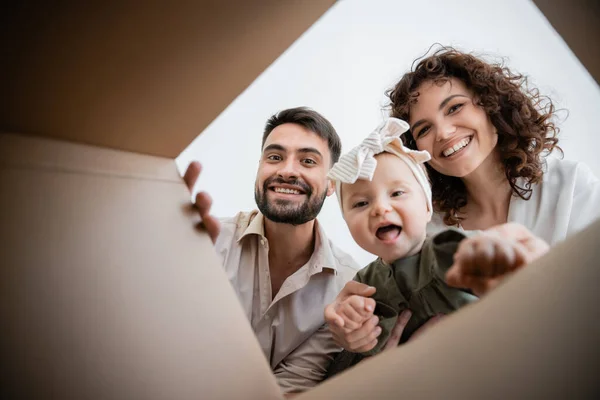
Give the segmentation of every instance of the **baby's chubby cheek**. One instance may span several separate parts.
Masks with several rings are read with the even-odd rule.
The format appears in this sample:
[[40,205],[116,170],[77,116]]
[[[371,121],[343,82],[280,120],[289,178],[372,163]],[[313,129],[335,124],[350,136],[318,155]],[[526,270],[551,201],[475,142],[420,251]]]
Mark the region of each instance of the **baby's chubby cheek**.
[[358,242],[361,236],[363,236],[359,233],[365,230],[363,229],[365,228],[361,229],[359,221],[358,222],[356,218],[353,218],[344,212],[343,217],[350,232],[353,238],[356,242]]

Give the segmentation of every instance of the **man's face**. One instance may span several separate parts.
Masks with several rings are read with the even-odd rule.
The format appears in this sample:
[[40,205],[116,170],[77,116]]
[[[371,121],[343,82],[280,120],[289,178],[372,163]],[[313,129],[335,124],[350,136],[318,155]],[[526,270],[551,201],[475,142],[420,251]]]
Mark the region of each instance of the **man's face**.
[[300,225],[315,219],[321,209],[326,197],[332,194],[334,190],[326,176],[331,164],[331,157],[327,141],[311,131],[297,124],[289,123],[276,127],[266,139],[257,174],[255,189],[255,198],[258,208],[265,217],[274,222]]

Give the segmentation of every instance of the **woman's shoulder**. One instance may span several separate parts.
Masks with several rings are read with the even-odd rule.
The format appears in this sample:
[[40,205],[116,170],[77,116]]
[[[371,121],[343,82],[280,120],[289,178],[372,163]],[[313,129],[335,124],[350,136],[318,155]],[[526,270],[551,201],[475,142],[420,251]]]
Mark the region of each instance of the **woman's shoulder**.
[[589,167],[585,163],[577,161],[564,159],[559,159],[550,155],[546,160],[544,171],[543,183],[553,185],[562,185],[566,184],[575,185],[584,185],[598,181],[598,179]]
[[584,163],[571,160],[558,159],[554,157],[546,159],[543,181],[532,187],[533,191],[528,200],[513,197],[509,211],[509,221],[519,222],[524,225],[535,234],[541,237],[549,243],[553,244],[563,240],[570,235],[586,226],[600,216],[600,182],[589,167]]

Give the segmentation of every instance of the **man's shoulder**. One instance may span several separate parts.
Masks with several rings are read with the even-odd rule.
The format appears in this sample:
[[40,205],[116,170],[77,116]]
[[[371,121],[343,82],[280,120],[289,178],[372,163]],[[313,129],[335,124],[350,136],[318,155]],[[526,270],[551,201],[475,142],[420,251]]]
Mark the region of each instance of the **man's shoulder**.
[[257,209],[247,212],[241,211],[231,217],[219,218],[221,225],[221,230],[216,242],[216,247],[219,248],[223,246],[228,246],[232,241],[235,242],[241,237],[258,213]]
[[333,241],[326,237],[324,231],[321,230],[321,238],[322,242],[326,243],[330,250],[331,256],[332,254],[335,269],[337,270],[338,276],[341,276],[343,280],[347,281],[352,279],[352,278],[360,268],[359,264],[352,258],[352,256],[342,250],[337,246],[333,242]]
[[230,217],[218,218],[222,225],[237,225],[247,227],[256,215],[257,215],[258,211],[257,210],[253,210],[248,212],[244,211],[241,211]]

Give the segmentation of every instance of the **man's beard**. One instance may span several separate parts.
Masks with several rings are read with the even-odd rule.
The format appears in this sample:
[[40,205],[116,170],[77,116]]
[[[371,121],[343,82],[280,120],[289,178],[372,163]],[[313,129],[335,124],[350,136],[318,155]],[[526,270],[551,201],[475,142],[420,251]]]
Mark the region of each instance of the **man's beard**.
[[[315,219],[319,213],[327,196],[327,189],[321,194],[313,194],[312,188],[303,181],[296,179],[289,180],[287,181],[281,178],[269,178],[263,184],[262,191],[258,191],[258,186],[255,187],[255,200],[259,210],[268,219],[277,223],[283,223],[295,225],[300,225]],[[267,197],[269,186],[275,183],[293,185],[300,187],[304,191],[305,201],[299,205],[290,200],[278,199],[270,203]]]

